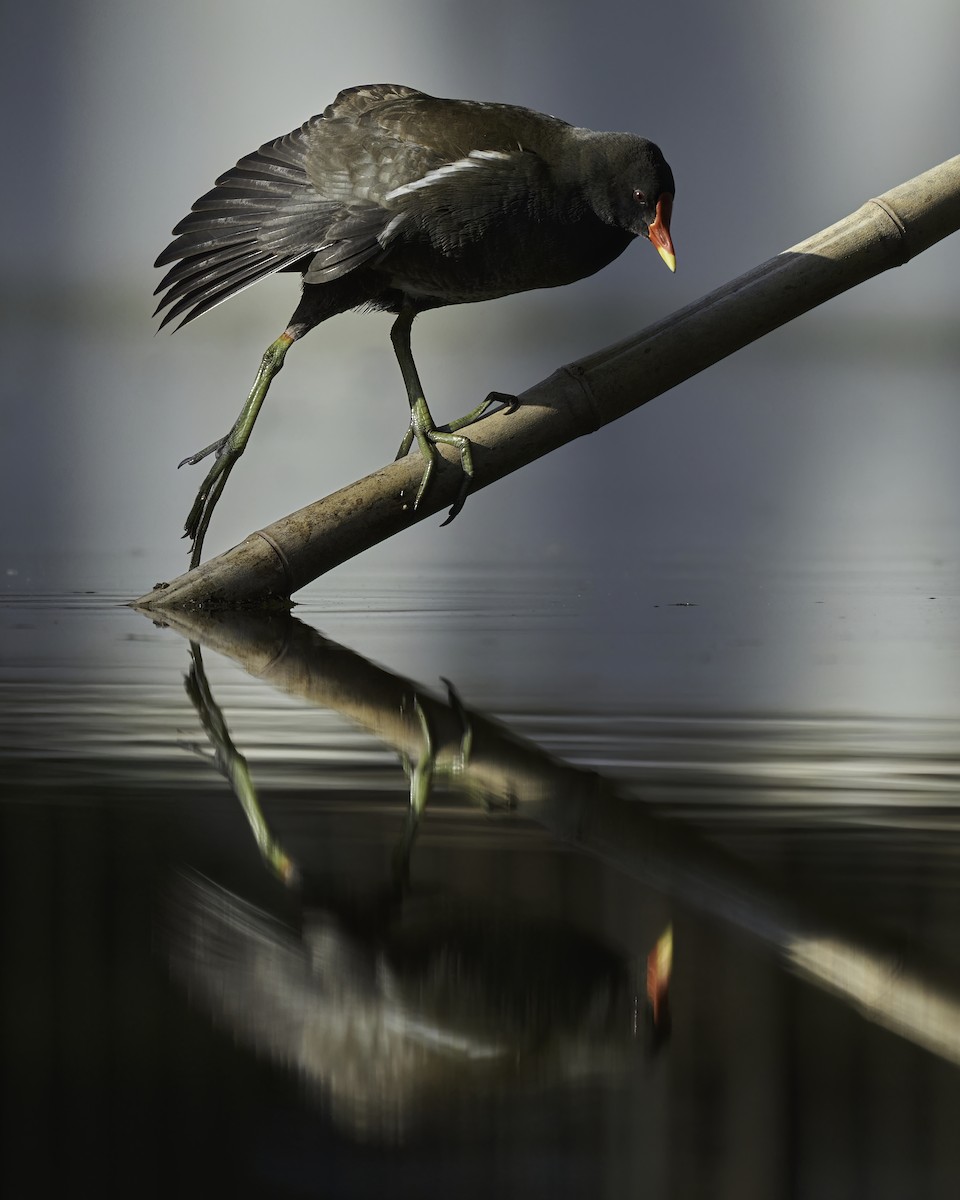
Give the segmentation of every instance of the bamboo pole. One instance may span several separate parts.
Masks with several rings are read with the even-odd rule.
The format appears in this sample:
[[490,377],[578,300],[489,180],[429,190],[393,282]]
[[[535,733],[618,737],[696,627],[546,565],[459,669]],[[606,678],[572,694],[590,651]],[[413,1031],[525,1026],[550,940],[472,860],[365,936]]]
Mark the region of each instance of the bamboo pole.
[[[960,228],[960,154],[868,202],[847,217],[630,338],[563,367],[522,394],[517,411],[492,413],[471,426],[476,491],[547,453],[622,416],[789,321],[887,269],[901,265]],[[439,446],[442,458],[430,490],[415,514],[411,506],[423,466],[418,455],[408,456],[252,534],[235,547],[138,599],[137,605],[150,610],[285,605],[295,591],[351,557],[453,503],[462,478],[452,450]]]

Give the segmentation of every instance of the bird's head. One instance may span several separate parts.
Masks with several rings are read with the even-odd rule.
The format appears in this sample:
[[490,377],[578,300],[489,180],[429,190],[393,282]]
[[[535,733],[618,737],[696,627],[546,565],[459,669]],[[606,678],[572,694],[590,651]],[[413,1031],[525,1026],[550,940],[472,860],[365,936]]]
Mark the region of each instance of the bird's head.
[[647,140],[630,134],[600,134],[589,146],[589,155],[592,160],[589,178],[588,198],[593,209],[602,220],[636,236],[645,237],[651,242],[671,271],[676,271],[676,259],[670,231],[670,222],[675,191],[673,174],[658,146]]

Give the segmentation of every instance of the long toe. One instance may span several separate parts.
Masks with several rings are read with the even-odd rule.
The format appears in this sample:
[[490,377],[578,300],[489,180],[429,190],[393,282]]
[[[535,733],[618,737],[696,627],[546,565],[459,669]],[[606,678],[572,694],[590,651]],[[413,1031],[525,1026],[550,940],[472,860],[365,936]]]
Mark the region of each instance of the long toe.
[[417,510],[428,490],[435,471],[437,455],[432,446],[428,443],[424,454],[425,464],[412,509]]
[[484,403],[489,406],[495,403],[499,403],[504,411],[511,413],[515,412],[520,405],[519,397],[513,394],[496,391],[492,391],[488,395]]
[[453,506],[441,526],[449,524],[463,508],[466,498],[472,487],[474,479],[474,468],[471,442],[465,435],[433,430],[428,436],[431,442],[452,445],[459,452],[462,475],[460,489]]
[[483,401],[468,413],[440,428],[445,432],[455,432],[472,424],[488,414],[489,410],[495,406],[500,406],[495,410],[510,413],[515,411],[520,403],[518,397],[511,394],[493,391]]
[[223,491],[232,468],[240,456],[240,452],[221,446],[216,458],[209,470],[198,492],[184,526],[184,536],[192,541],[190,565],[191,569],[199,565],[204,539],[216,505]]
[[406,456],[412,447],[416,434],[413,421],[412,420],[406,432],[395,457],[395,461],[398,461]]
[[211,454],[215,453],[219,456],[225,449],[230,439],[230,434],[210,444],[206,447],[185,458],[178,463],[178,470],[186,465],[196,465]]
[[185,522],[184,527],[183,537],[195,541],[203,510],[205,496],[201,493],[196,498]]
[[463,508],[467,497],[471,491],[472,481],[472,477],[464,473],[458,495],[447,516],[441,524],[441,528],[451,523]]

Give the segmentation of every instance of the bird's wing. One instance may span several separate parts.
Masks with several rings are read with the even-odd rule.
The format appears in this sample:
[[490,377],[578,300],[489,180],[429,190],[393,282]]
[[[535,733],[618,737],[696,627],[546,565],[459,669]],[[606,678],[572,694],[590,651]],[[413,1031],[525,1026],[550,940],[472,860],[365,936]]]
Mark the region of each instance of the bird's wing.
[[219,178],[214,188],[195,202],[190,213],[174,229],[175,238],[156,260],[156,266],[173,265],[157,288],[162,327],[181,316],[184,324],[275,271],[303,266],[307,283],[327,283],[382,255],[401,234],[429,242],[444,253],[453,253],[520,207],[534,205],[547,169],[539,156],[513,139],[513,123],[496,117],[486,125],[478,146],[462,145],[463,137],[476,136],[475,109],[501,113],[501,106],[481,106],[438,100],[401,85],[371,85],[343,91],[327,109],[293,132],[265,144]]
[[[357,124],[365,114],[388,103],[407,102],[422,95],[413,88],[382,83],[343,90],[323,113],[308,120],[302,127],[261,146],[218,179],[214,188],[195,202],[189,215],[174,228],[175,237],[155,262],[156,267],[174,264],[154,292],[162,295],[155,314],[166,309],[160,328],[182,315],[182,325],[272,273],[288,268],[325,245],[331,226],[341,275],[378,252],[380,247],[368,231],[376,226],[370,207],[354,189],[348,173],[323,170],[323,163],[316,163],[317,147],[340,147],[340,158],[357,138]],[[350,249],[339,245],[345,232],[354,240]],[[380,213],[379,228],[389,224],[390,216]]]
[[[156,312],[167,309],[160,327],[184,314],[183,324],[268,275],[292,265],[322,244],[325,230],[340,206],[322,201],[307,172],[305,162],[312,130],[325,119],[320,115],[305,123],[301,128],[262,146],[220,177],[214,188],[195,202],[190,213],[174,229],[175,238],[156,260],[156,267],[174,263],[154,293],[163,293]],[[272,243],[261,236],[261,230],[282,219],[285,211],[290,213],[286,236]]]

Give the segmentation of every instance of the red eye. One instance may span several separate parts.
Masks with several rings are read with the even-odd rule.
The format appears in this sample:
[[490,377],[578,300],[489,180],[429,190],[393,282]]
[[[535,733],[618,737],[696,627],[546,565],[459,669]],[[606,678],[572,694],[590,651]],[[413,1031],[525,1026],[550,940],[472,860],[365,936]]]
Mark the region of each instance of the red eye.
[[633,193],[634,198],[638,203],[643,203],[646,199],[645,193],[639,189],[635,189]]

